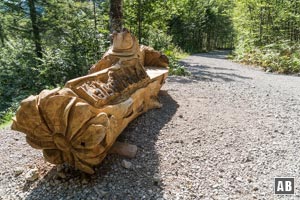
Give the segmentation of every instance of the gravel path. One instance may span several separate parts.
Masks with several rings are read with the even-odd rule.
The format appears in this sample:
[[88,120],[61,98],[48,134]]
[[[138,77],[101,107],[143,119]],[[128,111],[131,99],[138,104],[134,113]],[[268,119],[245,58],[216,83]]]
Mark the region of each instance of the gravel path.
[[[0,199],[153,199],[290,199],[290,196],[273,196],[273,177],[295,177],[296,195],[291,197],[296,199],[300,198],[300,77],[270,74],[251,67],[246,67],[224,59],[227,52],[218,51],[213,53],[193,55],[183,61],[192,73],[191,77],[169,77],[160,94],[161,101],[164,105],[162,109],[149,111],[131,123],[119,139],[139,146],[137,157],[130,160],[132,167],[128,169],[124,168],[121,164],[124,159],[116,155],[109,155],[103,164],[96,169],[96,174],[88,177],[65,166],[62,172],[58,173],[56,167],[43,161],[40,151],[32,149],[26,144],[23,134],[6,129],[0,131]],[[33,168],[37,168],[39,173],[39,179],[33,182],[25,181],[25,174]]]

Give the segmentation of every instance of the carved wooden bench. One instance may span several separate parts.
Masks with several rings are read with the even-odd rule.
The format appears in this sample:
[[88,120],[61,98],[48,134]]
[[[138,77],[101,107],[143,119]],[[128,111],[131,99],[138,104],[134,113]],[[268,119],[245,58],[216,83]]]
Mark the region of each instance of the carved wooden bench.
[[139,46],[135,38],[126,30],[123,32],[114,34],[112,46],[99,62],[90,69],[90,74],[68,81],[62,89],[58,88],[51,90],[43,90],[38,96],[31,96],[21,102],[13,122],[12,129],[20,131],[26,134],[26,140],[33,148],[42,149],[44,158],[51,163],[56,164],[60,164],[67,163],[82,171],[90,174],[94,173],[93,166],[98,165],[104,159],[119,135],[131,121],[141,114],[151,109],[162,107],[157,98],[158,93],[168,74],[168,59],[160,53],[148,47],[143,46]]

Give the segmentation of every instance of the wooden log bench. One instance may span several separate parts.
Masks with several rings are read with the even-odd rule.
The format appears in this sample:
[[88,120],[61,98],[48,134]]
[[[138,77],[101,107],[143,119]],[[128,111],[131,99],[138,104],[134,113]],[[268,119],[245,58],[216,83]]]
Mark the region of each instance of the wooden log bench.
[[[117,138],[130,122],[137,117],[150,109],[162,107],[157,97],[158,93],[164,82],[168,73],[168,61],[166,57],[160,53],[148,47],[143,46],[139,46],[135,38],[126,30],[120,33],[114,33],[113,41],[113,45],[100,61],[90,69],[90,74],[68,81],[64,87],[51,90],[43,90],[39,95],[33,96],[33,95],[22,101],[13,121],[12,129],[25,133],[28,144],[34,148],[42,150],[44,158],[49,162],[55,164],[60,164],[67,163],[82,171],[90,174],[94,173],[93,167],[101,162],[110,151]],[[112,151],[118,153],[118,149],[127,148],[119,144],[112,149]],[[132,156],[135,152],[129,152],[127,156]]]

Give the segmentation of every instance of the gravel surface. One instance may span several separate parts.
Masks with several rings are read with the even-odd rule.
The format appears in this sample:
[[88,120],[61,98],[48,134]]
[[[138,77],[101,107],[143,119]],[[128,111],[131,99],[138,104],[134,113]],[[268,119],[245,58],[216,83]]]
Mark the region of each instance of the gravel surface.
[[[161,109],[149,111],[132,122],[118,140],[138,145],[138,152],[136,158],[129,160],[116,155],[109,155],[92,176],[87,176],[67,166],[55,166],[44,162],[41,152],[31,148],[26,144],[23,134],[6,129],[0,131],[0,199],[159,199],[295,199],[300,198],[300,86],[300,78],[296,77],[272,74],[250,67],[243,66],[224,59],[227,52],[223,51],[212,52],[214,53],[193,55],[183,61],[192,75],[188,77],[169,77],[160,94],[160,99],[163,104]],[[295,177],[296,196],[275,196],[273,191],[274,177]]]

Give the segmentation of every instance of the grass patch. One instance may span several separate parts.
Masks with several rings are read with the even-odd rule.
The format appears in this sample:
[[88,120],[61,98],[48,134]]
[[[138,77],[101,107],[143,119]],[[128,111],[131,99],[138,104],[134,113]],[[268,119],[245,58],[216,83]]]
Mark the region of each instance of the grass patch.
[[7,127],[11,126],[12,122],[12,120],[8,121],[7,121],[1,124],[0,125],[0,130],[3,129],[7,128]]
[[180,63],[179,60],[187,57],[190,55],[176,48],[172,49],[174,50],[168,50],[164,52],[168,57],[169,59],[169,73],[170,75],[183,76],[187,76],[191,74],[186,70],[185,66]]
[[16,103],[12,104],[12,106],[4,111],[0,112],[0,129],[6,128],[7,126],[11,125],[12,121],[12,119],[15,115],[16,111],[18,107],[18,105],[19,104]]
[[185,58],[189,56],[190,54],[183,52],[182,53],[178,53],[175,55],[176,59],[179,59],[180,60]]

